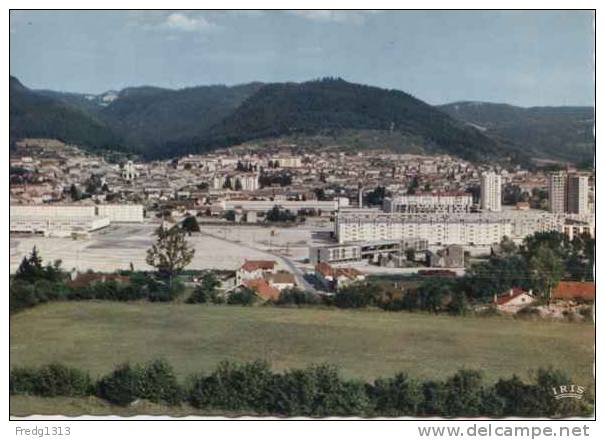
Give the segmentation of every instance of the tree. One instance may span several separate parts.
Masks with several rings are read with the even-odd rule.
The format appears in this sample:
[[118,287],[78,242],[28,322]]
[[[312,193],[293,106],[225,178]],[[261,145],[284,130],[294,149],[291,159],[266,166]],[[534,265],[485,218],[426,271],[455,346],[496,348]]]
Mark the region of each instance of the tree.
[[190,297],[188,298],[187,303],[200,303],[215,302],[218,292],[217,288],[220,286],[220,282],[218,280],[216,276],[213,272],[208,272],[203,276],[200,284],[194,290]]
[[500,244],[500,248],[501,252],[505,255],[513,255],[517,253],[518,249],[516,245],[508,236],[504,236],[501,241]]
[[81,192],[75,184],[72,184],[70,188],[70,196],[73,201],[77,201],[81,199],[82,197]]
[[195,253],[195,249],[190,249],[186,241],[184,229],[175,226],[167,230],[162,224],[156,231],[157,240],[147,252],[146,262],[151,266],[155,267],[162,276],[168,277],[171,285],[173,276],[186,267],[191,261]]
[[371,206],[376,205],[382,205],[385,197],[387,195],[386,190],[384,186],[378,186],[372,191],[366,194],[366,200],[367,204]]
[[405,251],[405,253],[407,261],[415,261],[415,259],[416,251],[412,248],[407,248]]
[[529,271],[532,278],[538,285],[546,296],[550,299],[550,294],[551,290],[559,281],[562,277],[563,273],[563,263],[561,258],[552,248],[545,244],[541,244],[529,259]]
[[408,186],[408,194],[413,195],[415,194],[417,189],[419,186],[419,181],[417,176],[414,176]]
[[238,177],[236,180],[235,178],[235,183],[234,187],[235,191],[241,191],[242,189],[242,184],[240,179]]
[[64,274],[61,268],[61,260],[56,260],[53,264],[49,263],[44,267],[42,263],[43,261],[38,252],[37,248],[34,246],[29,256],[25,256],[15,274],[15,279],[33,283],[39,280],[47,280],[53,282],[60,281]]
[[200,232],[200,228],[196,218],[193,216],[189,215],[184,219],[182,224],[182,228],[190,234],[193,232]]
[[255,303],[257,299],[257,295],[256,295],[255,291],[247,287],[241,287],[236,290],[230,294],[227,300],[227,303],[233,305],[251,305]]

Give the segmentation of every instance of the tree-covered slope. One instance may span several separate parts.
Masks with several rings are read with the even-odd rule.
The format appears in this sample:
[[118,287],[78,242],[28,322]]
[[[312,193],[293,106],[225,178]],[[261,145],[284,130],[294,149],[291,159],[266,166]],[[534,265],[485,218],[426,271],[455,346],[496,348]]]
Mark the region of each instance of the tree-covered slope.
[[475,102],[457,102],[438,107],[458,120],[480,127],[484,133],[493,137],[507,139],[517,144],[523,149],[531,152],[538,157],[569,160],[573,162],[592,160],[594,155],[595,141],[593,134],[594,116],[594,110],[590,107],[534,107],[526,108],[503,104]]
[[173,154],[169,145],[179,144],[180,140],[204,136],[208,128],[220,121],[233,111],[246,99],[262,86],[259,82],[232,87],[222,86],[204,86],[175,90],[146,87],[141,87],[124,89],[113,102],[100,110],[100,117],[105,121],[131,145],[150,156]]
[[96,118],[89,112],[84,111],[57,98],[33,91],[25,87],[14,77],[10,77],[9,88],[10,98],[9,107],[10,123],[9,121],[11,145],[16,140],[29,137],[53,138],[87,147],[104,148],[121,148],[121,141],[105,123]]
[[354,84],[338,79],[327,79],[298,84],[292,83],[270,84],[263,87],[226,118],[211,128],[205,137],[198,139],[198,145],[202,147],[210,145],[226,145],[254,139],[302,134],[334,133],[343,130],[377,130],[402,134],[433,151],[441,151],[471,159],[502,154],[497,142],[485,136],[479,131],[454,120],[446,114],[404,92]]

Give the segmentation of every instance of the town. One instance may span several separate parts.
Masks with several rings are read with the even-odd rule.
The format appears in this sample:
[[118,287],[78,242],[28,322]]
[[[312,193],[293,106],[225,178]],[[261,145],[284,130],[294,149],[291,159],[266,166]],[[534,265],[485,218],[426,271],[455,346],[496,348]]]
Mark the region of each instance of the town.
[[[174,419],[409,419],[431,424],[454,419],[468,420],[476,428],[486,421],[594,419],[596,396],[596,177],[595,12],[589,9],[459,10],[335,10],[123,9],[10,9],[9,57],[9,403],[10,419]],[[399,436],[444,436],[437,430],[400,430]]]
[[11,271],[16,271],[22,259],[34,246],[75,273],[90,271],[111,272],[128,268],[149,269],[144,256],[158,225],[195,224],[190,241],[197,252],[188,269],[222,271],[226,289],[247,285],[265,300],[276,299],[282,289],[295,287],[329,296],[350,283],[365,280],[368,275],[463,275],[471,262],[498,252],[503,239],[518,244],[535,233],[557,231],[571,240],[581,236],[594,237],[594,174],[570,168],[564,171],[527,170],[518,165],[510,168],[478,165],[446,155],[428,156],[390,153],[386,151],[346,152],[333,146],[322,151],[305,150],[294,145],[246,145],[206,155],[191,155],[167,161],[138,162],[127,159],[111,162],[73,146],[49,139],[24,139],[11,157]]

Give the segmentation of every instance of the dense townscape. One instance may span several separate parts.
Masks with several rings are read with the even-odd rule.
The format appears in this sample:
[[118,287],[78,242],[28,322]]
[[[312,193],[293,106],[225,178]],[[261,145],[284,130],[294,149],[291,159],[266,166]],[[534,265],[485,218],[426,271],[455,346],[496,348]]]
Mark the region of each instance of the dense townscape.
[[[371,11],[121,11],[11,11],[11,70],[9,80],[9,205],[10,417],[37,415],[116,416],[435,418],[588,418],[595,415],[596,183],[593,94],[587,91],[591,13],[488,12],[478,21],[475,12]],[[53,57],[37,53],[46,38]],[[556,65],[541,66],[543,56]]]

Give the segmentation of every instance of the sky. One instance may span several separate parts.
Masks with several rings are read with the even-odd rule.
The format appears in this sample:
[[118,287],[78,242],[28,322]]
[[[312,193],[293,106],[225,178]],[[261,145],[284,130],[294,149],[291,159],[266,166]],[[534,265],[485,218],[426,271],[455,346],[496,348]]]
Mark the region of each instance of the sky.
[[593,12],[585,11],[307,11],[12,11],[10,17],[10,72],[29,88],[86,93],[96,93],[143,85],[177,88],[215,84],[233,85],[255,81],[270,82],[300,82],[327,76],[340,77],[348,81],[405,91],[431,104],[464,101],[501,102],[524,106],[569,105],[594,105],[594,51]]

